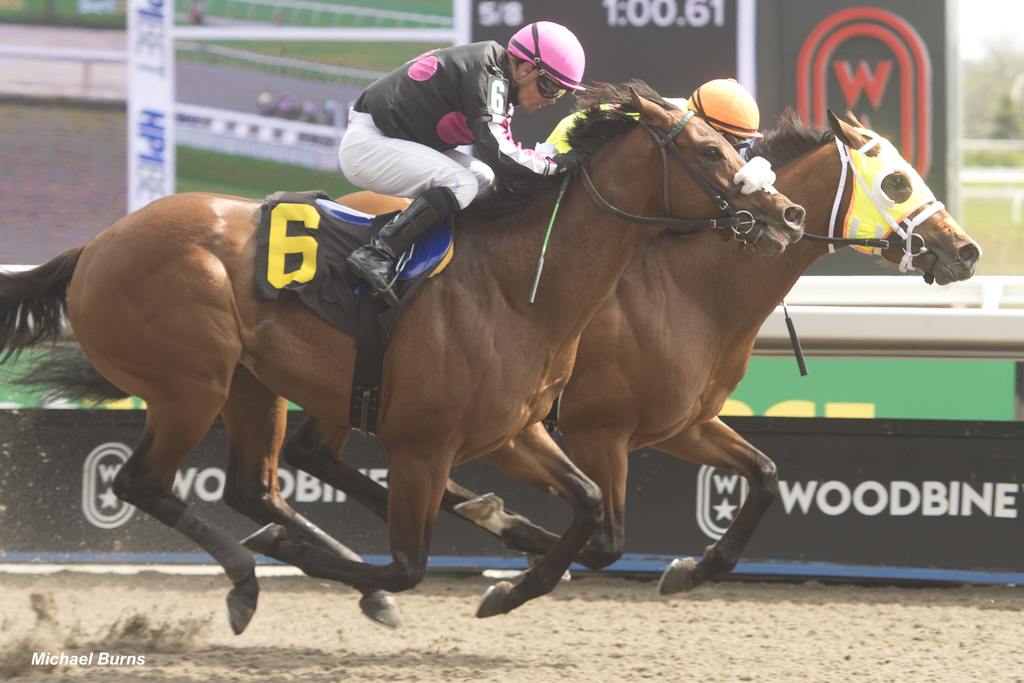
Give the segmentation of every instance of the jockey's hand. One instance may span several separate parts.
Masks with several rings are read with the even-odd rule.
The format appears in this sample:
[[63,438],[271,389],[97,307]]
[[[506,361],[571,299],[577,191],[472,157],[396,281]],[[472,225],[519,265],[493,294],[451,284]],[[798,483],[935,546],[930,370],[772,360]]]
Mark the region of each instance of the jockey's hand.
[[578,173],[582,164],[582,158],[574,149],[567,152],[556,155],[553,159],[557,167],[557,171],[558,175],[569,174],[573,175]]

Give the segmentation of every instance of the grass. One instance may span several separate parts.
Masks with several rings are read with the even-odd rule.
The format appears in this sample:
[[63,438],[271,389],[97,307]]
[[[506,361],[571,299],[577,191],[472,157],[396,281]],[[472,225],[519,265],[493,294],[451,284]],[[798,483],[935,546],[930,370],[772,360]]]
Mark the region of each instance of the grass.
[[[256,4],[235,0],[205,0],[203,9],[206,16],[253,22],[276,23],[287,26],[332,27],[398,27],[413,28],[426,27],[433,28],[438,24],[359,15],[344,12],[334,13],[315,11],[290,7],[288,2],[282,1],[273,6]],[[375,0],[319,0],[327,4],[367,7],[442,17],[452,20],[453,8],[452,0],[389,0],[386,4]],[[175,0],[175,9],[179,15],[187,12],[195,0]]]
[[[335,66],[346,66],[384,72],[391,71],[410,59],[430,50],[441,46],[437,44],[408,42],[365,43],[314,42],[225,41],[211,41],[210,44],[222,46],[269,56],[288,58]],[[268,68],[254,64],[253,68]]]
[[335,197],[356,190],[340,173],[317,171],[274,162],[178,146],[177,151],[177,192],[202,191],[236,195],[256,199],[280,190],[299,191],[322,189]]
[[117,12],[113,14],[101,14],[79,13],[78,0],[9,0],[0,4],[0,23],[21,23],[55,25],[78,26],[97,28],[111,28],[124,29],[126,25],[125,1],[117,2]]
[[957,217],[961,225],[982,247],[984,254],[978,266],[978,275],[1024,275],[1024,224],[1012,225],[1011,201],[991,201],[974,199],[963,201],[963,215]]

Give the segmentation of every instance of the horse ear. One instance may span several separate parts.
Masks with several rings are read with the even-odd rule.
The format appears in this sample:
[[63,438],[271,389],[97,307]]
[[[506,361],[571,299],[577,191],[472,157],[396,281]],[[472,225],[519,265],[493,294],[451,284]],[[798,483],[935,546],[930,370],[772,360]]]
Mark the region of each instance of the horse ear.
[[845,113],[845,120],[850,124],[855,127],[860,128],[868,128],[857,118],[852,110],[848,108]]
[[629,88],[632,101],[631,103],[634,110],[640,113],[640,119],[642,122],[657,128],[670,128],[673,124],[672,118],[669,115],[661,106],[639,95],[632,86]]
[[830,127],[838,139],[849,147],[858,148],[864,145],[866,140],[852,125],[842,120],[830,109],[827,111]]

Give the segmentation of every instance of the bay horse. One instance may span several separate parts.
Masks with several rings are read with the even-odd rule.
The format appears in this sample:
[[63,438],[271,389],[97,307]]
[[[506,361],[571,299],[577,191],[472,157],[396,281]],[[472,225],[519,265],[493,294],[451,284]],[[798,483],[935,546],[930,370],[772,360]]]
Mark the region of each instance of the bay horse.
[[[272,302],[256,298],[255,229],[260,202],[213,194],[191,193],[160,199],[118,221],[88,242],[30,271],[0,275],[0,353],[10,354],[58,335],[64,310],[83,353],[101,374],[118,388],[147,401],[147,421],[140,443],[114,479],[114,493],[192,540],[214,557],[234,584],[226,599],[231,627],[240,634],[254,614],[259,590],[251,550],[206,522],[172,492],[175,471],[221,413],[231,440],[225,502],[262,525],[275,523],[273,538],[255,537],[257,548],[319,577],[348,583],[369,597],[413,588],[424,575],[431,532],[452,467],[492,452],[544,416],[568,379],[579,337],[640,244],[680,219],[651,217],[662,212],[685,218],[747,211],[751,219],[744,236],[768,253],[777,253],[801,236],[803,211],[781,194],[727,192],[744,161],[708,124],[674,108],[637,81],[636,90],[602,86],[592,93],[639,115],[637,122],[618,111],[593,108],[577,139],[590,143],[590,183],[611,204],[600,207],[577,179],[570,184],[548,254],[548,264],[536,304],[526,303],[536,254],[559,179],[537,179],[478,203],[459,216],[457,252],[444,275],[427,281],[403,307],[386,349],[378,435],[389,460],[388,525],[393,562],[385,566],[367,565],[281,500],[276,467],[284,433],[285,397],[301,406],[314,421],[299,441],[312,450],[329,447],[345,436],[354,360],[354,341],[288,296]],[[498,584],[485,593],[476,616],[499,615],[551,590],[602,520],[599,491],[548,437],[535,453],[535,481],[569,501],[573,517],[566,532],[516,585]],[[687,169],[684,174],[664,160],[670,156]],[[628,220],[606,210],[613,205],[633,218]]]
[[[723,536],[707,549],[699,562],[691,558],[673,560],[658,583],[662,595],[685,591],[732,570],[765,511],[777,494],[777,471],[773,461],[716,416],[744,376],[760,326],[812,262],[844,239],[828,237],[849,210],[856,180],[852,173],[844,184],[842,153],[869,147],[868,158],[881,154],[879,139],[851,116],[845,122],[829,112],[830,130],[806,126],[790,110],[752,151],[768,159],[778,172],[775,186],[807,209],[804,239],[777,258],[763,258],[748,252],[728,253],[710,234],[681,237],[664,232],[640,246],[616,287],[584,329],[573,370],[561,397],[558,424],[573,462],[600,486],[605,503],[603,524],[577,559],[592,570],[606,567],[622,556],[625,542],[625,508],[629,453],[644,447],[743,476],[749,484],[749,494]],[[939,203],[906,206],[911,218],[933,212],[914,229],[909,244],[895,239],[880,255],[891,262],[912,265],[941,285],[972,277],[982,251]],[[480,497],[450,481],[444,502],[445,509],[470,520],[501,539],[508,548],[534,554],[543,553],[558,537],[506,509],[494,494]],[[517,479],[533,481],[537,447],[547,441],[543,426],[534,424],[485,459]],[[330,484],[353,493],[382,515],[388,491],[351,468],[334,464]],[[904,160],[877,161],[889,175],[878,176],[878,185],[905,200],[920,178]],[[342,200],[363,210],[390,211],[403,200],[357,193]],[[886,142],[888,155],[899,154]],[[301,463],[301,454],[288,459]]]

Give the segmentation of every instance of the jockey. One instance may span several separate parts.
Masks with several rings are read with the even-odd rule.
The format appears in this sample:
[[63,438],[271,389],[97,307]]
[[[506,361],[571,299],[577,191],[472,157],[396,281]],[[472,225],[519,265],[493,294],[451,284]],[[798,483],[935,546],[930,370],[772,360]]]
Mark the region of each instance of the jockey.
[[[380,193],[415,198],[410,206],[385,225],[369,244],[353,252],[347,260],[351,269],[394,304],[389,276],[395,261],[426,229],[470,204],[479,191],[492,183],[495,169],[502,173],[552,175],[573,170],[575,157],[550,158],[519,146],[511,137],[510,124],[515,106],[528,113],[550,104],[568,90],[580,90],[585,64],[584,50],[571,30],[552,22],[541,21],[527,25],[515,33],[506,47],[490,41],[433,50],[416,58],[370,85],[355,102],[338,152],[343,174],[354,185]],[[478,160],[453,148],[466,144],[474,144]]]
[[[690,110],[705,119],[708,124],[723,134],[726,139],[746,156],[746,149],[753,140],[763,136],[758,132],[759,122],[759,108],[751,94],[734,79],[716,79],[707,82],[696,89],[688,100],[680,98],[666,98],[667,101],[681,108]],[[583,112],[578,112],[562,119],[549,136],[546,142],[554,146],[558,153],[564,154],[570,151],[568,134],[576,119]]]

